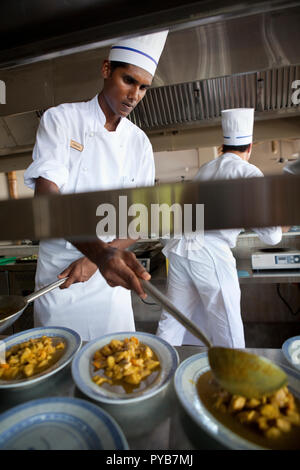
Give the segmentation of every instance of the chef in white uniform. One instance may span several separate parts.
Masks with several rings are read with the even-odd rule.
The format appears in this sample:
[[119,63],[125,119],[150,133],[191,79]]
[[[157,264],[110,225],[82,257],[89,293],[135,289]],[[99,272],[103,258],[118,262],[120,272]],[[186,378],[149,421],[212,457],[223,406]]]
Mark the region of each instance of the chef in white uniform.
[[[34,189],[37,195],[52,193],[74,193],[153,185],[155,173],[153,153],[151,144],[145,133],[126,118],[142,98],[151,84],[168,32],[165,31],[123,41],[112,46],[108,59],[103,62],[102,69],[104,84],[102,91],[90,101],[86,102],[64,104],[51,108],[44,113],[39,126],[33,153],[33,162],[24,174],[25,184]],[[36,277],[36,290],[52,282],[58,277],[69,276],[62,289],[56,289],[34,301],[34,326],[49,326],[53,325],[73,328],[80,334],[83,340],[90,340],[105,334],[120,331],[135,331],[130,291],[121,287],[110,287],[99,271],[98,266],[82,255],[86,252],[84,243],[72,244],[63,239],[41,241],[39,249]],[[123,249],[134,241],[116,240],[105,237],[104,242],[110,242],[112,247]]]
[[[235,259],[230,249],[235,247],[237,238],[242,229],[225,230],[206,231],[201,235],[195,235],[193,241],[193,249],[189,249],[188,243],[192,242],[184,236],[179,240],[173,239],[168,242],[163,251],[169,261],[167,295],[170,299],[184,314],[201,328],[214,345],[235,348],[245,348],[244,334],[240,308],[240,290]],[[223,154],[217,158],[203,165],[195,176],[195,180],[202,181],[222,179],[262,177],[262,172],[256,167],[248,162],[251,153],[254,115],[254,109],[239,108],[222,111],[222,124],[224,139]],[[202,344],[167,312],[163,310],[157,331],[157,335],[174,345],[189,344]],[[261,240],[267,244],[274,245],[280,242],[282,237],[282,231],[280,226],[260,229],[254,229]],[[251,204],[251,195],[249,195],[249,204]]]

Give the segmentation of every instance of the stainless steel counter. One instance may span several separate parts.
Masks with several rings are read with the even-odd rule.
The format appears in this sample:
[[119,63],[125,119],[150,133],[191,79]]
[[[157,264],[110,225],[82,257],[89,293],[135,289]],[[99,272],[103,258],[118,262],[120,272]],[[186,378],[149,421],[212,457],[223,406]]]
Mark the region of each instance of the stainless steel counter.
[[[141,417],[141,421],[144,419],[148,420],[150,431],[132,436],[131,429],[123,429],[128,441],[131,450],[183,450],[206,449],[220,449],[221,447],[205,435],[201,434],[201,431],[183,411],[172,387],[168,392],[168,396],[164,397],[165,402],[158,412],[151,413],[146,417]],[[12,407],[30,400],[47,397],[60,396],[76,397],[88,400],[76,387],[72,379],[70,366],[67,367],[52,377],[39,384],[27,390],[19,391],[6,391],[0,390],[0,412],[5,411]],[[250,352],[265,356],[270,359],[285,365],[289,365],[285,359],[280,349],[246,349]],[[198,353],[206,351],[206,348],[194,346],[183,346],[177,348],[181,362],[190,356]],[[196,435],[197,440],[193,439]]]
[[24,257],[33,255],[37,255],[39,251],[39,245],[16,245],[0,244],[0,256],[4,256],[8,257],[12,256],[19,257]]

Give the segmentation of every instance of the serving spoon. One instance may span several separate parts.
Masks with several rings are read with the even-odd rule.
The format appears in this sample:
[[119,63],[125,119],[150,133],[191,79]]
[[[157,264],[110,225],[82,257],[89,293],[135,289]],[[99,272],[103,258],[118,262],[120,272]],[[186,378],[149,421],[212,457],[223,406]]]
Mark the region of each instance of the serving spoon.
[[157,301],[179,322],[196,337],[202,341],[208,348],[208,357],[211,370],[216,380],[221,386],[232,394],[245,396],[247,398],[257,398],[274,392],[287,384],[287,377],[284,371],[271,361],[263,357],[237,349],[213,346],[211,342],[199,328],[171,303],[169,299],[150,282],[141,280],[144,291]]

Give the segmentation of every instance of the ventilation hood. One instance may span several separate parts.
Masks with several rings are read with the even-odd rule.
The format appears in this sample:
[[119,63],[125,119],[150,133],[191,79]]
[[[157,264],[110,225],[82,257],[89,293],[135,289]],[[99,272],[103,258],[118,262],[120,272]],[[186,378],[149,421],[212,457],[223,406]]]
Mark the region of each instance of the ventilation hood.
[[300,66],[288,66],[280,68],[245,74],[241,74],[172,85],[150,89],[143,100],[129,116],[132,121],[146,131],[161,129],[179,129],[187,126],[214,123],[221,117],[221,110],[242,107],[248,107],[256,109],[256,119],[269,119],[275,116],[282,117],[289,115],[300,115],[300,108],[295,91],[298,79],[300,85]]

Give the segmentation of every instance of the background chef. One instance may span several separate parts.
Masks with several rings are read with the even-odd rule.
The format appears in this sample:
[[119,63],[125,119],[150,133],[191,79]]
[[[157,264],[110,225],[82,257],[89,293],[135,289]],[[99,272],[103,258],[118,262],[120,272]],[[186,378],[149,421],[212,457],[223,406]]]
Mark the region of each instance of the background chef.
[[[172,240],[168,242],[163,251],[169,261],[167,295],[177,307],[201,328],[214,345],[236,348],[245,348],[244,332],[240,309],[240,290],[235,259],[230,249],[235,247],[237,238],[242,229],[227,230],[204,231],[204,241],[202,236],[196,235],[192,240],[185,237],[179,240]],[[222,155],[202,166],[194,179],[200,181],[223,179],[260,177],[264,174],[256,167],[248,162],[252,148],[254,109],[239,108],[222,111],[222,123],[224,142]],[[172,317],[167,312],[163,310],[157,331],[157,335],[174,345],[189,344],[200,344],[200,342]],[[282,231],[280,227],[271,227],[262,229],[254,229],[261,240],[268,244],[273,245],[279,243],[282,237]],[[249,195],[249,204],[251,204],[251,195]]]
[[[103,62],[101,71],[104,81],[103,90],[89,102],[63,104],[46,111],[41,119],[33,152],[33,162],[26,171],[24,176],[25,184],[34,189],[36,195],[55,193],[73,193],[139,186],[154,185],[154,161],[152,147],[145,133],[126,118],[143,97],[151,84],[168,32],[164,31],[123,41],[112,46],[108,59]],[[122,250],[131,244],[133,240],[113,240],[112,237],[90,243],[70,243],[64,239],[46,240],[40,243],[36,277],[36,289],[52,282],[57,277],[69,276],[62,289],[56,289],[34,302],[34,326],[54,325],[70,327],[77,331],[85,341],[104,334],[119,331],[135,331],[130,292],[122,287],[111,288],[116,285],[129,287],[135,277],[135,286],[140,285],[135,274],[149,278],[132,253]],[[114,275],[102,276],[100,272],[107,274],[107,264]],[[103,249],[103,242],[111,242],[110,246]],[[139,286],[135,289],[142,296],[143,290]]]

